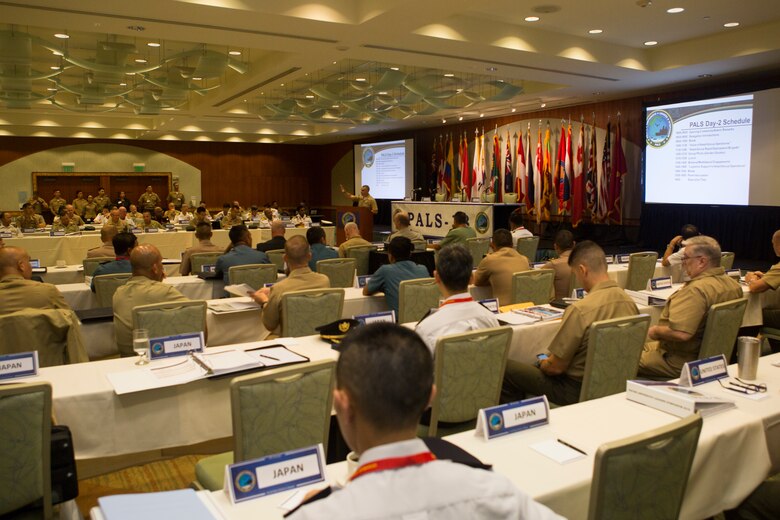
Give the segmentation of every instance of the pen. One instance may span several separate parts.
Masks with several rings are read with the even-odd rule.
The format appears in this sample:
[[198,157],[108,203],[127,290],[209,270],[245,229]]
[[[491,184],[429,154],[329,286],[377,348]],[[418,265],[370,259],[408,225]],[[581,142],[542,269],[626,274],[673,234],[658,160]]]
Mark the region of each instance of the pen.
[[560,439],[557,439],[557,442],[563,445],[580,453],[587,456],[586,452],[572,445],[571,444]]
[[279,361],[279,359],[274,357],[262,354],[259,354],[259,356],[264,358],[276,361]]
[[280,344],[273,344],[271,345],[264,345],[262,346],[249,349],[245,349],[244,352],[250,352],[275,347],[284,347],[284,345]]

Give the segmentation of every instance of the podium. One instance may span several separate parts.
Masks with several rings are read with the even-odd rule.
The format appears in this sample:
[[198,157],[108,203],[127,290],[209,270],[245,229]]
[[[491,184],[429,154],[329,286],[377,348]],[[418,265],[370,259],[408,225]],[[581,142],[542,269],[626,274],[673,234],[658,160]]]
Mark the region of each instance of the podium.
[[336,220],[334,223],[336,226],[336,236],[338,245],[345,240],[344,226],[350,222],[354,222],[359,226],[361,237],[370,242],[373,242],[373,222],[374,216],[370,209],[364,207],[346,206],[335,206]]

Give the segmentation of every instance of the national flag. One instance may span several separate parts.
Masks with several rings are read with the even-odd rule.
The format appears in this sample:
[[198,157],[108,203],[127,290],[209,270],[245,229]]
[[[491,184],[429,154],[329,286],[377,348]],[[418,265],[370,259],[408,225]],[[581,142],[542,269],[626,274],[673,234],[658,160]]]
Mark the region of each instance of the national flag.
[[467,141],[466,133],[464,132],[460,141],[460,151],[459,155],[461,179],[461,188],[463,191],[465,201],[469,201],[471,198],[471,175],[469,169],[468,144]]
[[541,126],[539,126],[536,154],[535,160],[536,164],[536,170],[534,174],[534,183],[535,187],[534,208],[535,210],[537,223],[541,223],[542,209],[543,180],[542,182],[544,164],[542,147],[543,143]]
[[504,193],[510,193],[514,192],[514,177],[512,169],[512,163],[511,140],[509,132],[508,130],[506,136],[506,149],[504,171]]
[[550,220],[551,210],[552,205],[555,198],[555,194],[553,186],[552,169],[551,135],[551,130],[548,121],[544,136],[543,153],[542,188],[541,211],[543,220]]
[[567,212],[571,211],[571,193],[572,171],[572,131],[571,122],[569,122],[567,130],[566,145],[564,168],[563,189],[563,206],[565,211]]
[[446,158],[444,170],[444,180],[445,188],[448,193],[447,199],[449,200],[453,194],[454,168],[454,162],[452,140],[452,136],[451,134],[447,137],[446,146]]
[[436,178],[436,187],[438,192],[440,185],[440,179],[438,173],[437,144],[437,140],[434,136],[432,155],[431,162],[432,171],[431,169],[431,178]]
[[608,121],[602,157],[602,167],[599,173],[597,181],[597,190],[598,192],[596,217],[598,222],[607,222],[608,214],[609,184],[609,177],[611,170],[611,122]]
[[521,129],[517,144],[516,159],[516,169],[515,190],[517,194],[517,199],[518,203],[525,202],[525,193],[527,189],[527,173],[525,153],[526,143],[522,129]]
[[478,193],[474,196],[481,196],[485,189],[485,161],[484,138],[484,128],[481,136],[479,135],[478,130],[475,130],[475,143],[474,166],[473,171],[474,183]]
[[626,159],[623,151],[622,142],[621,119],[618,117],[617,127],[614,146],[614,157],[611,164],[612,168],[612,172],[609,185],[609,193],[608,216],[609,220],[617,224],[622,224],[622,201],[621,194],[623,178],[627,173],[627,168]]
[[444,175],[445,165],[445,148],[444,137],[440,134],[437,151],[438,150],[437,156],[438,158],[438,192],[446,196],[447,191],[445,185]]
[[496,130],[495,132],[494,130],[491,170],[491,175],[489,188],[490,192],[495,194],[495,201],[500,202],[500,166],[499,162],[500,158],[500,146],[499,137]]
[[597,198],[597,170],[597,143],[596,136],[595,115],[591,130],[590,144],[588,154],[588,163],[585,186],[586,196],[586,208],[592,219],[594,218]]
[[583,171],[584,161],[584,123],[581,121],[576,152],[574,167],[571,198],[572,200],[572,212],[571,221],[574,228],[578,226],[582,218],[584,201]]
[[565,178],[566,132],[563,121],[562,121],[561,125],[559,147],[558,145],[556,160],[554,167],[554,185],[553,183],[554,189],[557,195],[558,207],[558,214],[565,215],[564,194],[564,186],[563,179]]

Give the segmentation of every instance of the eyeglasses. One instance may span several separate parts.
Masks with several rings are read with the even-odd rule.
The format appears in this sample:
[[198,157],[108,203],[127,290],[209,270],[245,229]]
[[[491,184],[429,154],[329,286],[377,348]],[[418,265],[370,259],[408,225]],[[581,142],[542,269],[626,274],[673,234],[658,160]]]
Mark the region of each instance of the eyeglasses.
[[767,386],[764,384],[756,384],[748,383],[737,378],[735,378],[737,383],[728,380],[728,385],[724,385],[722,380],[718,380],[719,384],[725,389],[745,394],[763,393],[767,392]]
[[701,258],[702,256],[703,255],[691,256],[685,256],[685,255],[681,257],[681,261],[684,262],[685,262],[691,259],[697,258]]

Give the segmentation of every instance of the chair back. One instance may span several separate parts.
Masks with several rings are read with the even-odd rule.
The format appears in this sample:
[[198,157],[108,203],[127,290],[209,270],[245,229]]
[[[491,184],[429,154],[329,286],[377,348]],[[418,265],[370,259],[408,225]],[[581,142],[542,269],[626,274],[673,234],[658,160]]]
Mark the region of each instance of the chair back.
[[113,257],[94,257],[92,258],[87,258],[82,261],[83,267],[84,276],[93,276],[93,274],[100,264],[111,261],[116,259]]
[[427,243],[425,240],[421,239],[414,239],[411,241],[413,246],[413,251],[426,251],[427,249]]
[[653,430],[600,446],[596,454],[590,496],[588,518],[592,520],[607,518],[620,518],[664,520],[678,519],[702,425],[702,420],[699,414],[692,414],[686,418]]
[[490,238],[468,238],[466,240],[468,249],[471,254],[473,261],[473,266],[476,267],[481,261],[485,255],[489,253],[490,242]]
[[579,402],[624,392],[626,388],[626,381],[636,378],[640,359],[650,322],[650,316],[645,314],[593,322],[586,332],[588,336],[587,355]]
[[722,252],[721,257],[721,266],[726,270],[732,269],[734,264],[735,256],[735,252]]
[[84,362],[89,361],[82,335],[79,319],[73,311],[68,309],[26,309],[0,316],[0,354],[9,354],[33,351],[38,351],[39,366],[44,367]]
[[534,262],[535,260],[539,242],[540,239],[537,235],[532,237],[522,237],[517,240],[516,249],[518,252],[527,257],[529,262]]
[[548,269],[533,269],[526,271],[513,273],[512,278],[512,298],[511,303],[531,302],[536,305],[546,304],[550,302],[552,298],[554,289],[554,278],[555,274],[554,270]]
[[51,455],[52,397],[52,389],[49,383],[34,383],[30,384],[13,384],[0,386],[0,415],[4,426],[0,430],[0,480],[4,483],[0,488],[0,515],[15,511],[42,499],[43,511],[43,518],[48,519],[52,518],[51,473],[50,459]]
[[371,251],[376,251],[376,246],[358,246],[354,247],[346,248],[346,258],[354,258],[356,262],[356,271],[358,276],[361,276],[369,274],[369,256]]
[[630,290],[637,291],[645,289],[649,280],[654,276],[658,254],[654,252],[639,252],[630,254],[625,289]]
[[284,272],[284,263],[285,265],[284,256],[285,252],[284,249],[277,249],[266,251],[266,254],[273,265],[275,265],[278,272]]
[[323,288],[288,292],[282,295],[281,302],[281,337],[296,337],[317,334],[316,327],[330,323],[341,317],[345,295],[344,288]]
[[322,443],[325,450],[327,450],[332,408],[333,390],[335,383],[335,361],[328,360],[280,368],[236,378],[231,383],[231,401],[234,437],[234,461],[238,462]]
[[460,423],[476,419],[479,409],[496,405],[499,399],[512,332],[511,327],[497,327],[444,336],[440,337],[436,343],[434,364],[435,368],[434,380],[437,388],[437,393],[432,406],[428,436],[437,436],[438,422]]
[[398,323],[418,322],[431,308],[437,308],[442,295],[438,286],[433,278],[421,278],[402,281],[399,286],[399,304]]
[[191,269],[189,274],[197,274],[201,272],[204,265],[212,265],[216,264],[217,258],[223,254],[222,252],[204,252],[200,253],[193,253],[190,257],[190,263]]
[[133,308],[133,329],[147,329],[149,333],[149,338],[156,338],[173,335],[206,331],[207,302],[203,300],[188,301],[170,302],[137,306]]
[[745,297],[712,305],[709,310],[700,348],[698,359],[724,354],[728,363],[731,358],[734,346],[748,301]]
[[333,259],[319,260],[316,265],[318,273],[326,275],[329,279],[331,288],[349,288],[354,287],[356,270],[356,260],[353,258],[335,258]]
[[230,285],[245,283],[250,286],[256,291],[263,287],[265,283],[275,283],[278,278],[277,267],[273,264],[247,264],[245,265],[235,266],[228,268],[228,277]]
[[95,287],[95,291],[98,307],[113,307],[113,297],[118,287],[122,286],[129,281],[132,275],[131,273],[119,273],[115,274],[100,275],[93,278],[93,283]]

